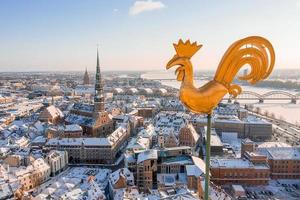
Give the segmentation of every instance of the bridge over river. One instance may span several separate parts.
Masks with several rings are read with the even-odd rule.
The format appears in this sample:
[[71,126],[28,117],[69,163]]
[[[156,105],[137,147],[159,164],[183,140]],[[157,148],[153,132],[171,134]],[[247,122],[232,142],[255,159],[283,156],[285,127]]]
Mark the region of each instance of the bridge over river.
[[243,91],[242,93],[235,98],[229,97],[224,97],[223,101],[224,100],[229,100],[227,101],[236,100],[256,100],[260,103],[264,103],[266,101],[275,101],[286,100],[291,102],[292,103],[296,104],[298,99],[299,101],[300,99],[300,93],[293,94],[293,93],[282,91],[272,91],[262,94],[257,93],[252,91]]

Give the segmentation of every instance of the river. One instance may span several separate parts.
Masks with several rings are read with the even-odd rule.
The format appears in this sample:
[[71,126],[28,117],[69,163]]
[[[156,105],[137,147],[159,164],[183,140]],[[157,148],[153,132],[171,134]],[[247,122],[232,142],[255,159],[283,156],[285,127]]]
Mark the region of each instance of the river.
[[[280,118],[294,124],[300,124],[300,100],[297,101],[297,104],[293,104],[288,101],[266,101],[263,103],[259,103],[256,101],[244,100],[239,103],[243,103],[252,104],[256,107],[260,107],[263,113],[267,111],[274,114],[276,118]],[[174,79],[172,80],[161,80],[160,82],[164,85],[170,86],[175,88],[179,88],[181,83],[177,81],[175,81],[176,77],[174,73],[166,72],[162,72],[156,71],[154,72],[149,72],[145,74],[142,75],[143,78],[152,79]],[[249,86],[242,86],[243,91],[251,91],[255,92],[259,94],[264,94],[271,91],[279,91],[278,89],[274,88],[265,88]],[[199,86],[199,87],[207,82],[207,80],[196,80],[194,85]],[[291,91],[287,91],[294,94],[297,92]],[[208,77],[204,76],[204,79]]]

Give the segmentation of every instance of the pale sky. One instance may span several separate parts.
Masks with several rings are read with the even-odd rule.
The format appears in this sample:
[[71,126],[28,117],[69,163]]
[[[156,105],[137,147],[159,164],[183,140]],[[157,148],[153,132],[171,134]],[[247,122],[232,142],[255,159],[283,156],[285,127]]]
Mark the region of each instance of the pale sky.
[[96,47],[99,42],[100,63],[103,70],[163,70],[166,63],[174,54],[172,43],[177,42],[179,38],[188,39],[196,41],[204,45],[192,59],[196,70],[212,70],[216,68],[224,52],[234,41],[250,35],[260,35],[270,40],[274,47],[276,54],[276,64],[275,69],[294,68],[300,69],[300,0],[182,0],[58,0],[0,0],[0,71],[38,71],[57,70],[61,71],[76,70],[84,71],[87,66],[89,71],[94,71],[96,63]]

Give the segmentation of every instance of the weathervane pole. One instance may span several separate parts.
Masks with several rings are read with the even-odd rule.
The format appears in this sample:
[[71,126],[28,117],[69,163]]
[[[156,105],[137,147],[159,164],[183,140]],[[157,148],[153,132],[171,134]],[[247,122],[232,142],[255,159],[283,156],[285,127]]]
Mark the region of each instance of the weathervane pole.
[[208,200],[209,198],[209,192],[210,174],[210,153],[211,133],[211,114],[210,112],[207,116],[207,123],[206,140],[206,153],[205,151],[206,159],[205,177],[205,198],[203,199]]

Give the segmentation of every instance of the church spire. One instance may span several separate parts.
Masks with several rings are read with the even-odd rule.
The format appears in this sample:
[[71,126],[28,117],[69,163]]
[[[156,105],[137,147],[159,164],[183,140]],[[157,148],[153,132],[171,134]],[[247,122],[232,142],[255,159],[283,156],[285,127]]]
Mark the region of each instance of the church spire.
[[85,85],[89,85],[89,76],[87,70],[87,68],[86,68],[84,76],[83,83]]
[[103,83],[101,75],[99,60],[98,46],[97,49],[97,59],[96,74],[95,89],[94,106],[95,112],[100,112],[104,111],[104,98],[103,87]]

